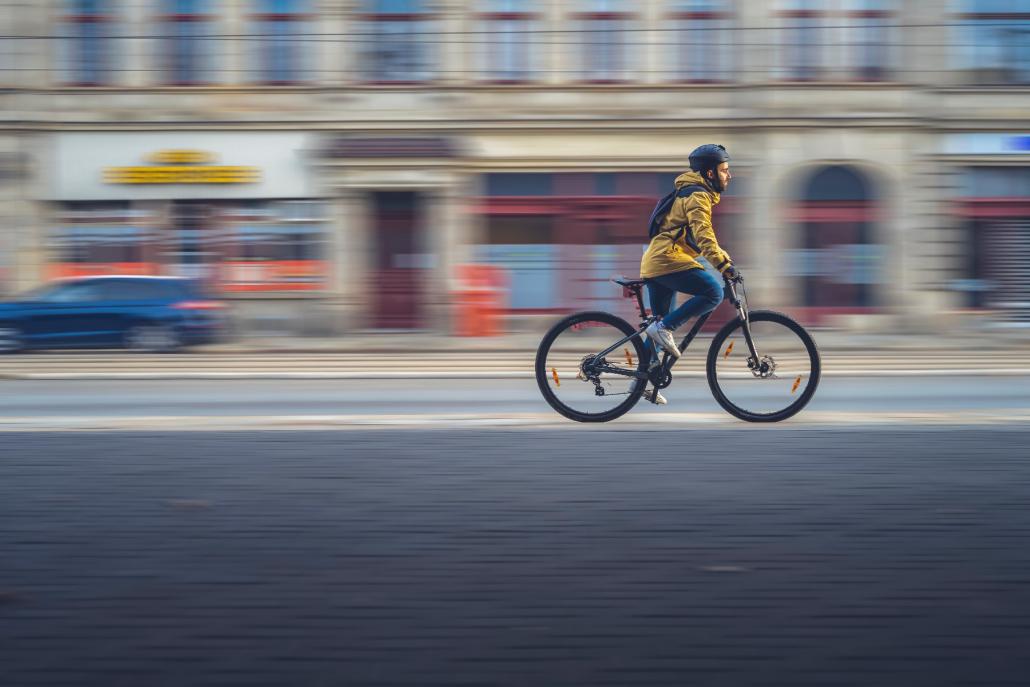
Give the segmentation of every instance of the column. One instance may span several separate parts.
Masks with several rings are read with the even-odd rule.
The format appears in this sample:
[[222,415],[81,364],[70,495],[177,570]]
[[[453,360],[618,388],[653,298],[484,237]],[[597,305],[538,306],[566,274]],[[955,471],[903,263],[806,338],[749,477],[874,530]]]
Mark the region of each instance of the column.
[[[671,71],[674,66],[671,61],[676,53],[672,44],[676,39],[675,34],[661,29],[671,27],[667,20],[663,23],[663,7],[666,3],[662,0],[651,0],[650,2],[640,3],[640,15],[636,20],[645,31],[640,34],[628,33],[627,46],[630,60],[641,60],[642,64],[631,64],[630,73],[644,74],[641,83],[652,84],[672,81]],[[636,42],[632,37],[636,35],[642,36],[643,48],[638,56],[634,56]]]
[[474,79],[474,75],[470,73],[475,63],[467,51],[470,36],[464,32],[472,27],[466,23],[466,8],[463,0],[441,0],[434,4],[437,16],[433,26],[439,27],[440,33],[433,32],[433,35],[425,36],[427,47],[431,55],[431,62],[435,67],[432,79],[441,85],[458,84]]
[[544,6],[543,18],[544,40],[550,41],[545,50],[549,58],[542,67],[545,71],[542,81],[549,84],[558,84],[570,82],[575,80],[575,76],[570,70],[575,68],[575,63],[573,59],[577,34],[567,32],[571,27],[571,19],[566,17],[566,6],[563,2],[540,0]]
[[336,294],[338,329],[344,333],[370,329],[372,320],[370,289],[371,268],[374,257],[370,233],[371,209],[368,192],[360,188],[345,187],[337,187],[330,199],[333,222],[330,260],[334,263],[330,289]]
[[214,17],[210,31],[218,36],[210,42],[214,74],[212,80],[215,85],[243,85],[260,81],[259,62],[257,58],[262,47],[260,42],[252,38],[241,40],[232,37],[239,36],[254,36],[256,29],[249,20],[246,0],[226,0],[222,3],[213,5],[217,13],[219,5],[223,10]]
[[[127,38],[120,38],[116,44],[117,65],[124,70],[114,73],[118,85],[129,87],[141,87],[163,82],[162,73],[157,71],[163,67],[158,57],[161,48],[160,39],[143,37],[154,36],[160,33],[161,28],[156,15],[157,9],[150,0],[122,0],[121,11],[117,13],[118,20],[116,29],[118,33]],[[132,69],[126,69],[130,64]]]
[[348,17],[351,4],[350,0],[321,0],[314,3],[315,20],[308,25],[308,32],[317,35],[317,42],[312,46],[308,57],[312,66],[311,81],[317,85],[342,86],[356,78],[351,73],[357,66],[353,44],[349,42],[347,33],[355,27]]

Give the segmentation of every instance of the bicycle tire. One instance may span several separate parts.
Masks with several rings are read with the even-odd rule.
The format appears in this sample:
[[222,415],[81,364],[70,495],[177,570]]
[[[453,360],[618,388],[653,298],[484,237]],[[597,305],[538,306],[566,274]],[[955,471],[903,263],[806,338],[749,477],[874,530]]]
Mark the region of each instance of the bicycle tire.
[[738,419],[750,422],[778,422],[791,417],[801,411],[811,400],[818,386],[821,375],[821,359],[817,346],[809,333],[797,322],[783,313],[762,310],[750,312],[749,317],[750,322],[775,322],[783,325],[795,333],[804,344],[811,362],[808,385],[802,394],[795,402],[783,409],[772,413],[756,413],[745,410],[734,404],[728,399],[719,386],[716,368],[719,353],[727,337],[742,326],[742,322],[739,316],[730,321],[717,332],[710,345],[706,365],[706,374],[709,385],[715,399],[723,409]]
[[[570,315],[556,323],[544,336],[538,347],[535,363],[535,375],[540,391],[549,405],[557,412],[567,418],[579,422],[607,422],[625,414],[640,400],[646,387],[646,380],[640,382],[621,404],[603,413],[583,413],[569,407],[561,402],[550,388],[546,368],[547,356],[551,346],[559,335],[577,323],[585,321],[597,321],[612,325],[628,336],[636,333],[637,329],[621,318],[603,311],[586,311]],[[636,337],[631,340],[636,352],[637,372],[646,371],[646,355],[641,337]]]

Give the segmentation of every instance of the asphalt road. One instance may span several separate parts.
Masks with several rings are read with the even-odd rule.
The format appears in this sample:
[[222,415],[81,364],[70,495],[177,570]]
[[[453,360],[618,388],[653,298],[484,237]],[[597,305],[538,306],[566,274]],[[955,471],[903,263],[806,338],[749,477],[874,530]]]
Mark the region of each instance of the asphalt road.
[[574,427],[557,429],[406,429],[291,432],[0,433],[0,684],[5,685],[742,685],[1024,685],[1030,670],[1030,465],[1026,427],[819,430],[783,427],[649,432]]

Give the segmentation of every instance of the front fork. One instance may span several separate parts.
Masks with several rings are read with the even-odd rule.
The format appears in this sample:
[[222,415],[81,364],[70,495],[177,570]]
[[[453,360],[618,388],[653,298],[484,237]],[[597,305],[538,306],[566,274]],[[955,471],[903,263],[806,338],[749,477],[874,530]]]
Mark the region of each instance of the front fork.
[[727,290],[729,294],[729,299],[737,311],[742,323],[742,329],[747,346],[751,357],[748,362],[751,369],[756,370],[760,369],[761,361],[759,354],[751,334],[750,326],[749,311],[747,304],[746,293],[742,296],[737,294],[737,281],[730,281],[727,285]]

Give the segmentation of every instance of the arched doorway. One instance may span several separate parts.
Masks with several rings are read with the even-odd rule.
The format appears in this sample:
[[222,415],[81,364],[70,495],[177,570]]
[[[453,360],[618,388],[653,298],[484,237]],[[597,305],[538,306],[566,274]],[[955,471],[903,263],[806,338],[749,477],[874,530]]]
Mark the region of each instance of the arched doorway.
[[798,227],[798,262],[794,272],[801,280],[801,304],[817,313],[870,311],[879,306],[875,286],[882,280],[884,272],[885,247],[878,239],[877,224],[881,216],[881,201],[875,188],[867,176],[853,166],[834,165],[818,168],[806,177],[800,187],[800,196],[793,206],[792,216]]

